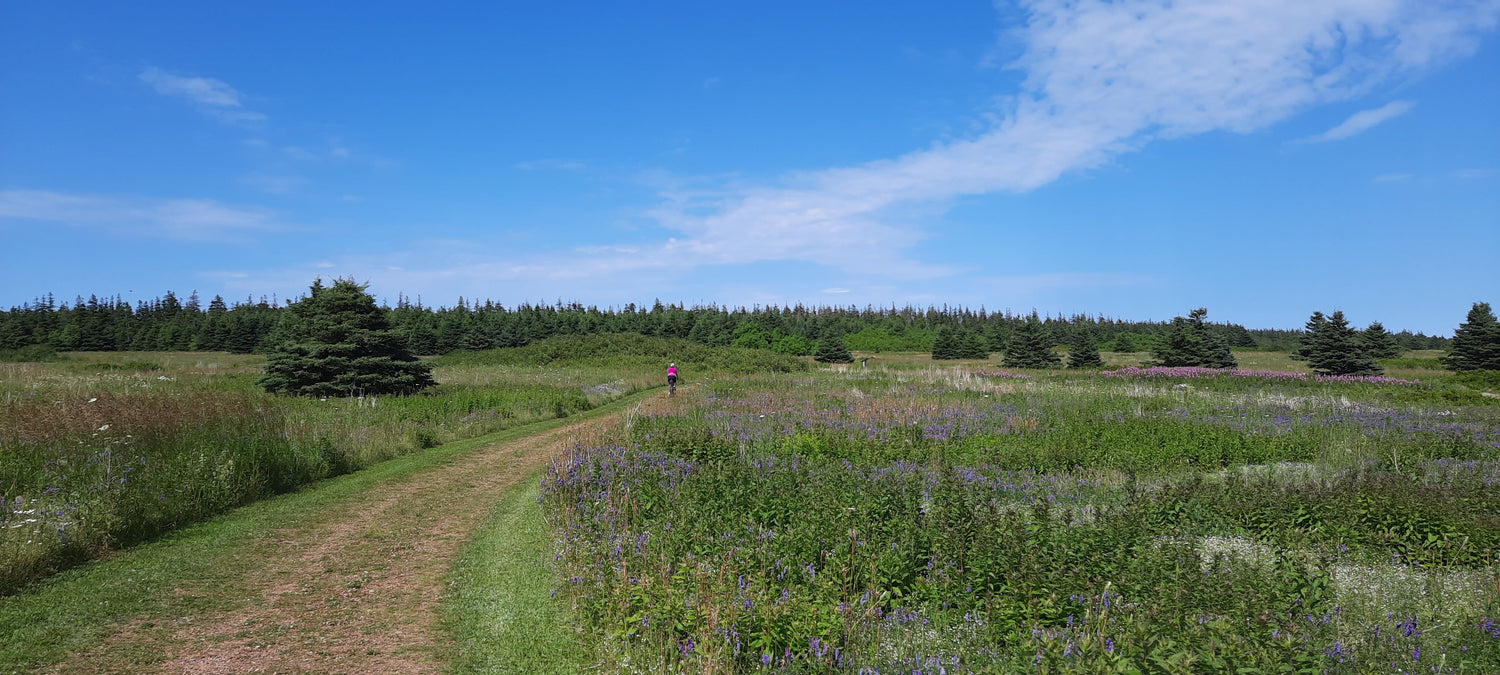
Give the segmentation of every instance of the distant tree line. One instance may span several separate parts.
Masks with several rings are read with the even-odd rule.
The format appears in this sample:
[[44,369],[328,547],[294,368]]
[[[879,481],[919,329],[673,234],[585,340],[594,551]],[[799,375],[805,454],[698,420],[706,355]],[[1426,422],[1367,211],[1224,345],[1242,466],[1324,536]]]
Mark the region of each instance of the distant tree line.
[[[429,307],[401,296],[394,307],[379,307],[407,351],[420,355],[521,346],[558,335],[638,332],[647,335],[684,338],[711,346],[737,345],[812,356],[821,342],[839,337],[848,349],[865,352],[934,350],[942,339],[943,353],[970,355],[1005,351],[1015,337],[1034,345],[1088,345],[1107,351],[1157,351],[1182,331],[1182,317],[1170,322],[1143,322],[1084,315],[1047,317],[956,307],[810,307],[805,305],[760,307],[692,306],[656,302],[649,307],[633,305],[606,309],[574,303],[502,305],[491,301],[476,303],[461,298],[453,307]],[[263,297],[230,303],[217,296],[204,305],[196,293],[184,300],[169,291],[165,296],[132,305],[117,296],[58,302],[50,295],[0,313],[0,350],[42,347],[58,351],[199,351],[264,352],[273,346],[269,338],[288,313],[287,307]],[[1208,323],[1200,320],[1188,338],[1241,349],[1293,351],[1303,343],[1301,330],[1251,329],[1232,323]],[[1450,339],[1405,331],[1388,334],[1401,349],[1447,349]],[[1025,358],[1047,358],[1038,352]]]

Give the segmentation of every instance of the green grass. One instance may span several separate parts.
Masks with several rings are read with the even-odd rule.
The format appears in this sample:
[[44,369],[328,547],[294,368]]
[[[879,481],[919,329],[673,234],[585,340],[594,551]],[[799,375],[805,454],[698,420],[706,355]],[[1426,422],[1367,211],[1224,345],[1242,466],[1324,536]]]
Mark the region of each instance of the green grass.
[[[94,643],[125,622],[141,616],[173,618],[205,610],[228,607],[241,600],[243,591],[230,582],[260,564],[249,552],[255,540],[270,536],[277,530],[311,526],[336,514],[338,505],[362,493],[448,463],[477,448],[514,439],[619,409],[643,394],[637,394],[566,420],[549,420],[400,457],[348,475],[322,481],[297,492],[264,500],[123,552],[112,558],[75,567],[0,600],[0,672],[29,672],[60,661],[70,653]],[[218,590],[207,596],[177,596],[173,591],[187,584]]]
[[537,501],[539,488],[534,479],[499,503],[465,548],[449,579],[450,594],[444,600],[444,625],[456,644],[457,658],[450,668],[456,673],[576,673],[585,669],[586,653],[567,609],[552,594],[555,574],[548,562],[551,546],[550,534]]
[[[1500,524],[1492,506],[1500,500],[1500,410],[1491,405],[1452,405],[1442,389],[1422,385],[1270,380],[1252,377],[1132,381],[1089,372],[1027,371],[1023,380],[972,375],[990,365],[937,367],[913,362],[772,378],[723,379],[689,395],[680,414],[635,419],[628,444],[580,448],[549,471],[540,493],[558,545],[560,594],[575,609],[605,670],[757,672],[768,668],[800,673],[934,670],[938,655],[950,672],[1222,672],[1234,666],[1262,672],[1371,672],[1391,663],[1446,667],[1491,673],[1500,661],[1500,638],[1484,627],[1500,613]],[[1257,368],[1285,371],[1284,355],[1258,353]]]

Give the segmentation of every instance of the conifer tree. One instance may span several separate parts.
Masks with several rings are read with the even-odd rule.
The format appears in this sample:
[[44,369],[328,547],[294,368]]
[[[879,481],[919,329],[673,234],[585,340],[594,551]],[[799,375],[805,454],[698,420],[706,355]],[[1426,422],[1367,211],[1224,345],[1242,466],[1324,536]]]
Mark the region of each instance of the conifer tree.
[[1043,369],[1057,367],[1060,363],[1060,358],[1053,352],[1044,327],[1037,314],[1034,313],[1016,326],[1006,351],[1003,363],[1006,367]]
[[1290,355],[1294,359],[1308,361],[1312,360],[1322,349],[1320,341],[1325,334],[1323,330],[1327,324],[1327,317],[1320,311],[1314,311],[1305,325],[1303,334],[1299,340],[1299,347]]
[[1238,367],[1227,342],[1222,337],[1210,331],[1205,319],[1207,311],[1205,307],[1191,310],[1188,317],[1174,317],[1166,338],[1152,352],[1161,365],[1171,367],[1186,367],[1190,366],[1228,369]]
[[1376,359],[1400,357],[1404,350],[1395,335],[1388,332],[1378,320],[1370,324],[1361,333],[1360,338],[1367,354],[1371,357]]
[[1460,325],[1452,338],[1449,353],[1441,359],[1445,367],[1456,371],[1479,370],[1500,370],[1500,326],[1488,302],[1478,302],[1473,305],[1467,316],[1466,322]]
[[1331,375],[1381,375],[1383,370],[1368,353],[1359,332],[1350,327],[1342,311],[1335,311],[1319,323],[1320,313],[1315,313],[1308,323],[1308,338],[1304,344],[1307,364],[1318,374]]
[[1133,353],[1139,350],[1134,339],[1130,333],[1120,333],[1114,340],[1114,347],[1113,351],[1120,353]]
[[1067,368],[1082,368],[1103,366],[1104,362],[1100,354],[1092,329],[1086,326],[1082,326],[1076,331],[1069,351],[1067,363]]
[[987,359],[989,355],[989,351],[982,337],[976,331],[960,327],[958,331],[957,347],[958,358],[982,360]]
[[944,326],[939,332],[931,353],[931,358],[935,360],[950,360],[959,359],[959,341],[956,329],[950,326]]
[[404,347],[404,338],[391,331],[386,314],[360,284],[350,279],[337,279],[331,287],[324,287],[320,278],[312,285],[308,296],[288,306],[272,339],[264,376],[258,381],[267,391],[308,396],[348,396],[370,394],[411,394],[434,384],[430,366],[417,360]]
[[855,360],[843,339],[842,334],[832,328],[825,330],[822,338],[818,340],[817,349],[814,358],[817,362],[830,363],[851,363]]

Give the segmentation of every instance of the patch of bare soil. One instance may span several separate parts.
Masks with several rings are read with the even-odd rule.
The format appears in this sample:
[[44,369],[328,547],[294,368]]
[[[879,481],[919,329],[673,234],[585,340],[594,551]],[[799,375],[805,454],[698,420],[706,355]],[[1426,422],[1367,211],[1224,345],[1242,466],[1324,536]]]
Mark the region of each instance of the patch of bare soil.
[[[443,592],[442,579],[464,542],[507,489],[535,475],[552,459],[576,443],[588,443],[619,423],[626,412],[603,416],[466,453],[452,462],[359,495],[340,506],[339,513],[302,528],[281,530],[252,545],[244,577],[227,582],[245,598],[232,609],[194,613],[163,621],[136,621],[86,653],[77,654],[57,667],[57,672],[103,672],[260,673],[426,673],[443,669],[447,645],[438,629],[437,609]],[[223,593],[223,589],[183,588],[176,593],[188,596]],[[670,406],[672,402],[658,396],[642,403],[648,409]]]

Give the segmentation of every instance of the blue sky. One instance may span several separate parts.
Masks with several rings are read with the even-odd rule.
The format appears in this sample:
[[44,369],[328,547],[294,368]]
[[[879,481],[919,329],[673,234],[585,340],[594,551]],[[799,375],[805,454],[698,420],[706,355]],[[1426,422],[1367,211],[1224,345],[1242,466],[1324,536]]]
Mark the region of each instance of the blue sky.
[[785,304],[940,304],[1161,320],[1206,305],[1212,319],[1260,327],[1299,327],[1313,310],[1343,309],[1354,323],[1449,334],[1475,300],[1500,301],[1500,0],[1301,0],[1023,0],[1019,2],[730,2],[402,4],[390,3],[2,3],[0,14],[0,305],[94,293],[146,300],[169,290],[235,298],[298,295],[316,277],[353,276],[390,301],[399,293],[450,306],[459,296],[516,302]]

